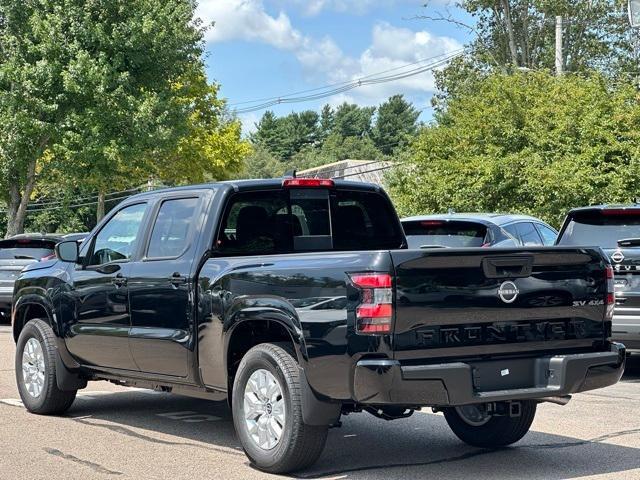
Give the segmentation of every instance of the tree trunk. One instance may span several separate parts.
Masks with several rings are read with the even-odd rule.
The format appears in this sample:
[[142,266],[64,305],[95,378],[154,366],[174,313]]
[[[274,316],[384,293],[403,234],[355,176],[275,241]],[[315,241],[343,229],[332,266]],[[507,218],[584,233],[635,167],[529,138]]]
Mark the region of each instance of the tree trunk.
[[29,163],[27,167],[27,176],[24,189],[21,193],[20,189],[19,182],[12,182],[9,188],[9,200],[7,208],[7,228],[6,237],[22,233],[24,233],[24,225],[29,201],[35,185],[36,177],[35,171],[37,159],[33,158]]
[[97,222],[101,221],[105,214],[105,193],[102,189],[98,192],[97,207],[97,212],[96,214]]
[[518,67],[520,66],[518,58],[515,36],[509,0],[502,0],[502,5],[504,13],[504,19],[506,30],[507,31],[509,48],[512,62],[514,66]]

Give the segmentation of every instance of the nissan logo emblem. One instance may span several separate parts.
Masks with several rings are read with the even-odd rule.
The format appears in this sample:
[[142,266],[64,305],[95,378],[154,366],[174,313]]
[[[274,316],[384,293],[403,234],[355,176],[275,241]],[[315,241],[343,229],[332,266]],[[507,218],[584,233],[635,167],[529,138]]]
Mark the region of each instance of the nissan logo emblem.
[[497,293],[501,300],[506,303],[513,303],[516,299],[519,293],[517,286],[513,282],[509,281],[504,281],[500,286]]
[[623,254],[620,250],[616,250],[611,256],[612,261],[616,263],[621,263],[624,259],[625,258]]

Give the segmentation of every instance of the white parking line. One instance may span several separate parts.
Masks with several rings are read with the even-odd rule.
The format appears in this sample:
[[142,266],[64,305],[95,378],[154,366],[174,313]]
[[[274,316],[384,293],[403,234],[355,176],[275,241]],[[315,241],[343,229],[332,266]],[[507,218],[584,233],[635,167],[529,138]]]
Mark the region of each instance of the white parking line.
[[0,399],[0,403],[6,404],[11,406],[22,407],[23,405],[22,401],[19,399]]
[[[127,393],[131,392],[135,393],[154,394],[158,394],[163,393],[147,389],[137,388],[132,387],[126,390],[118,391],[80,391],[77,395],[77,399],[86,400],[93,400],[98,397],[121,393]],[[0,399],[0,403],[12,406],[23,407],[22,401],[18,398],[7,398],[5,399]]]

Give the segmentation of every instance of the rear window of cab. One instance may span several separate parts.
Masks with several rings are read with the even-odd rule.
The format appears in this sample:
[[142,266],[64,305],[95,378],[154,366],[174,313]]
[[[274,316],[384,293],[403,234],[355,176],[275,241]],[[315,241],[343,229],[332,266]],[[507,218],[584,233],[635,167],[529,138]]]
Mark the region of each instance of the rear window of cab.
[[392,249],[403,247],[404,237],[394,210],[387,197],[377,192],[319,188],[290,188],[292,189],[236,193],[231,197],[225,209],[223,224],[215,242],[218,255],[245,255],[321,251]]

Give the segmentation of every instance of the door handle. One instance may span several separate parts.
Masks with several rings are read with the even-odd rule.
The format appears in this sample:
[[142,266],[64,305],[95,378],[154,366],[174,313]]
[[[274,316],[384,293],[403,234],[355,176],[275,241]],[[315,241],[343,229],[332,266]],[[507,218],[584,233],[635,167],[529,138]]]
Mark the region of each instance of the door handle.
[[169,279],[169,281],[172,285],[176,286],[183,285],[187,283],[187,278],[184,276],[180,275],[180,273],[175,271]]
[[111,279],[112,284],[116,286],[116,287],[125,286],[127,283],[127,279],[123,275],[119,273]]

